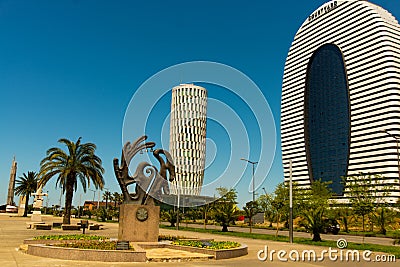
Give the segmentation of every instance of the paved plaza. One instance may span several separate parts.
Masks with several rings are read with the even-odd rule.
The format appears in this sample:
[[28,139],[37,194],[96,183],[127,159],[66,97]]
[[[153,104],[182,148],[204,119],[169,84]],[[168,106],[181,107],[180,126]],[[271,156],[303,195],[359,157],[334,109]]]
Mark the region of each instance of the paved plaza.
[[[284,262],[278,261],[276,253],[273,262],[267,259],[266,261],[260,261],[257,256],[258,252],[267,246],[269,251],[274,250],[278,251],[283,250],[289,252],[293,250],[301,251],[308,250],[315,250],[318,256],[326,248],[313,246],[286,243],[225,236],[165,229],[160,229],[161,234],[185,236],[186,237],[211,238],[218,240],[227,240],[239,242],[248,246],[248,255],[242,257],[224,260],[188,261],[184,261],[184,256],[182,252],[183,262],[159,262],[137,263],[111,263],[80,261],[62,260],[32,256],[25,253],[20,247],[24,240],[39,235],[78,233],[78,231],[64,231],[60,229],[44,230],[27,229],[26,224],[31,219],[13,216],[6,214],[0,214],[0,267],[12,267],[17,266],[21,267],[46,266],[94,266],[98,267],[103,266],[175,266],[177,265],[194,267],[201,266],[239,266],[243,267],[262,266],[334,266],[336,267],[352,265],[350,266],[398,266],[399,260],[395,263],[388,263],[368,262],[361,260],[360,262],[330,261],[326,254],[323,260],[319,262],[309,261],[291,262],[293,261]],[[118,229],[118,223],[104,223],[104,229],[96,231],[87,230],[87,234],[94,234],[111,237],[117,237]],[[43,220],[48,223],[55,222],[61,222],[62,218],[47,216],[43,216]],[[370,256],[373,258],[381,253],[374,253]],[[79,221],[73,218],[71,223],[76,223]]]

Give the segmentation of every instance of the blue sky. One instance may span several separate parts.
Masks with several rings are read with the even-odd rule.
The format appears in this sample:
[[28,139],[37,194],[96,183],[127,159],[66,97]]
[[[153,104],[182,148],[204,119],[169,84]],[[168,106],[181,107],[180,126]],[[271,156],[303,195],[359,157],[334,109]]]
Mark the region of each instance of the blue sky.
[[[259,87],[267,100],[274,116],[277,136],[276,151],[271,170],[267,177],[255,177],[264,182],[259,187],[272,191],[275,185],[283,180],[279,136],[279,127],[281,84],[285,59],[294,35],[304,20],[326,1],[254,1],[250,4],[240,1],[78,1],[26,1],[0,0],[0,203],[5,202],[12,157],[16,156],[18,163],[17,177],[28,171],[38,171],[40,162],[48,148],[56,146],[59,138],[68,138],[74,140],[81,136],[84,142],[94,142],[98,147],[97,152],[104,162],[106,187],[111,191],[120,191],[112,170],[112,158],[120,156],[125,112],[135,91],[150,77],[166,68],[180,63],[200,60],[217,62],[231,66],[245,74]],[[208,134],[218,148],[217,154],[221,156],[216,166],[224,166],[224,151],[230,150],[229,143],[224,142],[226,135],[221,127],[210,123]],[[251,121],[251,113],[241,102],[222,90],[211,89],[210,95],[214,98],[232,105]],[[243,175],[238,191],[241,204],[251,199],[248,186],[251,173],[249,167]],[[396,0],[374,0],[373,2],[390,11],[396,18],[400,18],[400,6]],[[158,142],[161,138],[157,134],[165,120],[154,116],[148,134]],[[251,138],[251,132],[258,131],[250,121],[248,130],[252,141],[249,158],[256,157],[260,140]],[[51,182],[45,188],[50,192],[49,204],[58,204],[59,193]],[[84,194],[79,190],[73,199],[76,206],[80,199],[93,199],[93,193]],[[156,108],[164,112],[169,107],[168,96],[164,96]],[[206,172],[211,177],[222,170],[217,167]],[[273,137],[263,136],[264,142]]]

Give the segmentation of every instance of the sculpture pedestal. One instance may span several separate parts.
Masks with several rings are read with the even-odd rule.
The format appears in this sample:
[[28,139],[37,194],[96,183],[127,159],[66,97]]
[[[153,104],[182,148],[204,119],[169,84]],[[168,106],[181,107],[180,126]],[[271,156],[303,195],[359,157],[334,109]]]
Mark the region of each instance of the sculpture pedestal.
[[36,211],[36,210],[32,212],[31,219],[32,222],[42,222],[41,212],[40,210]]
[[158,242],[159,228],[160,206],[151,206],[131,204],[122,204],[120,207],[119,223],[118,240],[128,241],[143,242]]
[[25,208],[26,198],[25,196],[20,196],[19,199],[18,214],[18,216],[23,216],[24,212],[25,212]]

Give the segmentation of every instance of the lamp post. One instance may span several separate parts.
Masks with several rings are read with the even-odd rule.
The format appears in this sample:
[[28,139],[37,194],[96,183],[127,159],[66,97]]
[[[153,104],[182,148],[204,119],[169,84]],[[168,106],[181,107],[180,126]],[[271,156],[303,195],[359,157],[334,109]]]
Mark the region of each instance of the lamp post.
[[97,191],[90,189],[89,190],[93,192],[93,198],[92,202],[94,202],[95,198],[95,192]]
[[254,178],[255,168],[255,164],[259,163],[257,162],[253,162],[247,159],[243,158],[240,159],[246,161],[251,164],[252,164],[252,199],[254,203],[255,199],[255,183]]
[[396,143],[397,153],[398,167],[398,171],[399,177],[400,179],[400,160],[399,149],[399,145],[400,137],[396,135],[394,135],[390,133],[385,129],[384,129],[381,131],[387,134],[394,139],[395,139]]
[[265,194],[266,196],[267,194],[265,187],[262,188]]

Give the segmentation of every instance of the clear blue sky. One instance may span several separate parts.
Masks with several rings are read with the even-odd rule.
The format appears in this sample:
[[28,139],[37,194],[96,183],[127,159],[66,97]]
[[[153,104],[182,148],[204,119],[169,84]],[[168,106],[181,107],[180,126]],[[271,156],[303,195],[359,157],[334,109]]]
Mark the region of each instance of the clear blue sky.
[[[120,191],[112,170],[112,158],[121,156],[122,130],[125,112],[134,93],[148,78],[167,67],[180,63],[199,60],[219,62],[233,67],[244,73],[258,85],[270,105],[276,123],[277,139],[275,159],[271,171],[261,186],[271,191],[283,178],[279,138],[279,126],[281,85],[285,59],[294,35],[304,20],[326,1],[253,1],[249,4],[242,1],[83,1],[28,1],[0,0],[0,203],[5,202],[12,158],[16,156],[18,163],[17,177],[28,171],[38,171],[40,162],[48,148],[58,145],[57,140],[64,137],[75,140],[81,135],[84,142],[94,142],[98,147],[97,152],[104,162],[106,187],[111,191]],[[374,0],[373,2],[389,10],[396,18],[400,18],[400,6],[397,0]],[[45,187],[50,193],[49,204],[58,204],[59,193],[51,182]],[[214,138],[216,143],[224,139],[225,132],[211,125],[209,134],[220,136]],[[244,186],[238,193],[241,205],[252,197]],[[248,184],[251,173],[249,168],[243,176],[243,182]],[[224,101],[224,94],[210,93],[217,99]],[[73,201],[77,205],[82,191],[78,191]],[[94,194],[90,191],[81,199],[92,199]],[[168,97],[161,102],[168,108]],[[257,151],[257,141],[251,151]],[[226,102],[232,101],[232,97],[227,96]],[[206,175],[213,176],[212,170]],[[265,177],[256,177],[261,180]]]

